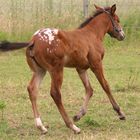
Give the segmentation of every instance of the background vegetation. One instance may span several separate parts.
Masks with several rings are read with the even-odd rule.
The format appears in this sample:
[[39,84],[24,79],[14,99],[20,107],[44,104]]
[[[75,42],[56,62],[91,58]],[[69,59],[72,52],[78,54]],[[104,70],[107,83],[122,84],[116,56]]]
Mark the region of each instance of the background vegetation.
[[[32,34],[37,30],[43,27],[51,27],[70,30],[71,29],[77,28],[84,19],[83,14],[83,0],[66,0],[68,1],[62,0],[5,0],[7,1],[0,0],[0,21],[1,25],[0,32],[0,40],[7,39],[15,41],[28,41],[31,37]],[[131,43],[133,39],[133,43],[138,41],[140,32],[139,33],[140,25],[140,15],[139,17],[140,7],[139,9],[140,4],[139,0],[103,0],[89,0],[89,15],[91,15],[95,9],[94,8],[93,4],[97,4],[103,6],[113,5],[115,2],[117,5],[117,12],[120,18],[126,34],[127,40],[125,45]],[[117,42],[109,38],[107,38],[105,42],[106,42],[107,46],[111,46],[115,44],[114,43],[118,45],[118,40]],[[124,42],[120,44],[124,44]]]
[[[47,135],[41,135],[39,131],[34,126],[33,116],[31,106],[26,87],[31,77],[32,73],[27,66],[24,53],[26,51],[20,51],[4,53],[0,53],[0,140],[40,140],[38,139],[45,140],[45,139],[52,140],[58,139],[67,140],[115,140],[138,140],[140,137],[140,112],[139,108],[140,104],[140,41],[139,37],[140,35],[140,4],[139,0],[89,0],[90,3],[89,8],[89,16],[95,10],[93,4],[95,3],[103,6],[117,4],[117,12],[126,34],[126,38],[122,43],[111,38],[107,34],[105,41],[106,54],[104,60],[105,74],[110,84],[114,96],[127,116],[127,121],[120,121],[114,112],[107,98],[93,74],[89,70],[89,75],[91,83],[94,88],[94,95],[90,102],[86,116],[81,119],[80,122],[76,123],[82,130],[81,135],[75,135],[70,130],[66,128],[54,103],[49,94],[50,82],[50,78],[48,74],[42,83],[40,90],[38,102],[43,122],[49,126],[49,131]],[[82,8],[82,0],[5,0],[0,0],[0,40],[21,41],[28,41],[36,30],[43,27],[53,27],[68,30],[70,30],[78,27],[80,23],[84,20]],[[68,113],[71,118],[80,108],[84,95],[84,88],[75,70],[71,69],[65,69],[64,82],[63,81],[62,94],[64,104]]]

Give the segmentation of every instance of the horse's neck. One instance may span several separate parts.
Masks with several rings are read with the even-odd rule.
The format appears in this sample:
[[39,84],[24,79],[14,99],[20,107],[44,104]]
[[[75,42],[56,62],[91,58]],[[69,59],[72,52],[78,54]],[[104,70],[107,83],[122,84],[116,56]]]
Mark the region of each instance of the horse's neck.
[[95,37],[101,40],[102,42],[103,40],[103,39],[108,30],[108,26],[109,22],[107,17],[106,19],[106,16],[102,16],[102,19],[98,17],[97,17],[90,22],[85,28],[85,30],[89,31],[87,30],[91,31],[89,32],[95,35],[93,36],[97,36]]

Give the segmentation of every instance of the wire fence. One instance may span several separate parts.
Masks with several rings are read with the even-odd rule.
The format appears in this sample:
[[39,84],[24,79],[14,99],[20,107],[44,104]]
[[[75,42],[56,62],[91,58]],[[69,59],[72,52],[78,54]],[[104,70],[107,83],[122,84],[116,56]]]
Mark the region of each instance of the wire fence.
[[[124,27],[127,32],[132,34],[134,34],[130,31],[133,30],[133,32],[139,32],[140,24],[140,15],[139,17],[140,9],[140,1],[138,0],[66,0],[14,0],[0,0],[0,26],[1,24],[0,33],[0,39],[2,35],[3,36],[7,37],[7,33],[9,37],[14,36],[20,40],[21,38],[24,40],[28,39],[34,31],[40,28],[45,27],[54,27],[64,29],[72,29],[78,27],[80,23],[84,20],[84,16],[88,16],[92,14],[94,10],[95,10],[94,5],[95,4],[102,6],[110,6],[116,3],[117,7],[117,12],[119,16],[121,19],[121,23]],[[26,35],[25,39],[22,37]],[[3,33],[1,36],[1,32]]]

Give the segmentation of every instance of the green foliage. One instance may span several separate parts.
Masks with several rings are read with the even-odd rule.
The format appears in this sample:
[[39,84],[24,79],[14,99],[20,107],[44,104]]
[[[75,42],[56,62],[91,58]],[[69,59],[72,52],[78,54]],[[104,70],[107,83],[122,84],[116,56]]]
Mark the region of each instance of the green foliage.
[[135,88],[138,82],[139,70],[130,69],[130,74],[128,78],[128,86],[127,84],[128,89],[130,89]]
[[2,113],[2,119],[4,119],[4,114],[3,116],[4,110],[6,106],[5,102],[0,100],[0,109]]
[[123,21],[123,23],[126,35],[127,43],[131,43],[132,41],[132,43],[140,41],[139,40],[140,32],[139,28],[140,30],[140,18],[138,13],[140,12],[137,8],[136,11],[133,12],[133,11],[126,16]]
[[0,31],[0,40],[7,40],[8,36],[9,35],[5,32]]
[[100,127],[100,124],[93,119],[92,117],[88,116],[86,116],[85,121],[84,121],[87,126],[98,127]]
[[3,110],[6,106],[5,102],[4,101],[0,101],[0,110]]
[[8,126],[7,122],[3,120],[1,121],[0,122],[0,134],[3,135],[1,134],[6,133]]
[[[14,41],[26,41],[30,40],[33,33],[37,30],[43,27],[49,27],[58,28],[62,29],[69,30],[77,28],[84,19],[83,16],[83,9],[82,0],[67,0],[69,1],[61,0],[42,0],[34,2],[34,0],[30,0],[30,2],[23,0],[18,1],[16,0],[6,0],[8,1],[4,2],[1,0],[0,1],[3,6],[1,10],[0,9],[1,15],[1,25],[0,40],[4,40],[6,39]],[[140,30],[139,31],[140,23],[139,8],[134,6],[135,2],[131,2],[131,6],[127,3],[125,3],[121,0],[116,2],[117,6],[117,12],[120,18],[121,24],[123,25],[126,36],[126,40],[121,43],[107,36],[104,42],[106,47],[119,46],[126,46],[135,42],[135,43],[139,42]],[[111,0],[106,0],[108,1],[94,1],[96,2],[89,1],[89,15],[91,15],[95,9],[93,4],[96,3],[100,5],[110,5],[112,4]],[[128,9],[129,7],[129,11],[128,13]]]

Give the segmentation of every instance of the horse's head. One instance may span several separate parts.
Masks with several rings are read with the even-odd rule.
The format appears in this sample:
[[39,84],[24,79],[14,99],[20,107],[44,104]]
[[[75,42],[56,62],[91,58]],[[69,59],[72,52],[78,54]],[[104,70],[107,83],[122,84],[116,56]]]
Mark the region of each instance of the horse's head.
[[125,36],[124,32],[120,24],[119,17],[116,15],[115,10],[116,12],[116,7],[115,3],[112,7],[102,8],[98,6],[95,5],[95,8],[98,10],[102,11],[108,15],[110,22],[108,29],[108,31],[107,31],[110,36],[115,38],[120,41],[123,40],[124,40]]

